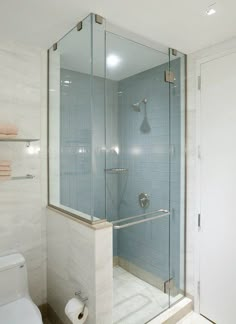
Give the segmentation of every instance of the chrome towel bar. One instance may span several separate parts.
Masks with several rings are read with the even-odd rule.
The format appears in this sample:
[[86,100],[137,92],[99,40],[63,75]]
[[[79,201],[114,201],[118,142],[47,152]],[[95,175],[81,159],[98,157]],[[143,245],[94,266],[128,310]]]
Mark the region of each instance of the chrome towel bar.
[[[112,222],[114,230],[115,229],[120,229],[132,226],[138,224],[151,221],[166,216],[170,215],[170,212],[167,210],[160,209],[160,210],[153,212],[145,214],[138,215],[125,218],[126,219],[119,220]],[[143,217],[150,215],[152,215],[158,213],[158,212],[162,212],[162,214],[161,214],[147,218],[139,220],[122,225],[115,225],[115,224],[129,220],[138,218]]]

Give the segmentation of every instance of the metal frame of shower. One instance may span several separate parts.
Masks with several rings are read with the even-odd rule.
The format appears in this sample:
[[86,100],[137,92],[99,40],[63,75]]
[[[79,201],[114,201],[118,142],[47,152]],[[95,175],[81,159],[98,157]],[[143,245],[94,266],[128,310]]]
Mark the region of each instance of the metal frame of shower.
[[[186,296],[186,274],[187,266],[186,262],[187,242],[187,186],[187,55],[184,55],[185,60],[185,64],[184,68],[185,74],[184,86],[185,90],[184,119],[185,130],[184,147],[184,160],[185,164],[184,169],[184,204],[183,208],[184,212],[184,282],[184,286],[183,297],[171,305],[171,307],[176,304]],[[94,221],[84,218],[84,217],[68,211],[62,208],[56,206],[50,203],[50,185],[49,181],[50,179],[49,156],[49,122],[50,124],[49,115],[49,57],[49,48],[47,54],[47,207],[53,210],[57,211],[65,216],[75,220],[78,220],[91,226],[100,223],[108,222],[104,219]],[[170,212],[165,210],[160,210],[149,213],[133,216],[117,221],[113,222],[117,229],[125,227],[127,225],[115,225],[116,223],[135,218],[146,217],[142,220],[137,221],[130,223],[129,222],[127,226],[129,226],[140,223],[150,221],[166,216],[170,215]],[[159,212],[163,213],[152,217],[148,217],[149,215],[158,213]],[[145,45],[140,42],[137,42],[127,37],[127,38],[141,45]],[[170,59],[170,54],[173,49],[169,48],[168,50]],[[151,48],[158,50],[156,47],[147,46]],[[78,24],[67,33],[67,34],[75,28]],[[57,41],[59,42],[65,35]],[[95,15],[99,17],[101,16]],[[121,36],[125,38],[125,36]]]

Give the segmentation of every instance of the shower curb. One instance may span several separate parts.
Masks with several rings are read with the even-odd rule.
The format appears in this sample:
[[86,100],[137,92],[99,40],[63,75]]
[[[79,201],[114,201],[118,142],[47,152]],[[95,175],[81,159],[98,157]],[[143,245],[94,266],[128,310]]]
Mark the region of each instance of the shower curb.
[[193,305],[192,300],[186,297],[179,302],[158,316],[152,320],[147,323],[150,324],[175,324],[192,311],[193,307]]

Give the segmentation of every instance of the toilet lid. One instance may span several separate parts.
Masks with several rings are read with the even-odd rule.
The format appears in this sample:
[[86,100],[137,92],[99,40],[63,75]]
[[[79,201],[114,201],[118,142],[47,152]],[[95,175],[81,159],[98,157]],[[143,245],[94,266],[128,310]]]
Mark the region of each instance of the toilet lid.
[[0,306],[0,324],[42,324],[42,320],[40,312],[36,305],[29,299],[27,298],[21,298],[17,300],[8,304]]

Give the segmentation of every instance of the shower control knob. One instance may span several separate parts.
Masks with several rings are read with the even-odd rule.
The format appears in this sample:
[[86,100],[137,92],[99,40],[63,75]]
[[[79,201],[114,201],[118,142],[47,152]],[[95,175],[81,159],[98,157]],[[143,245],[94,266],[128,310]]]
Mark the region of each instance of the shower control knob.
[[149,206],[150,202],[150,200],[148,194],[144,193],[140,193],[139,196],[139,203],[140,207],[145,208],[147,208]]

